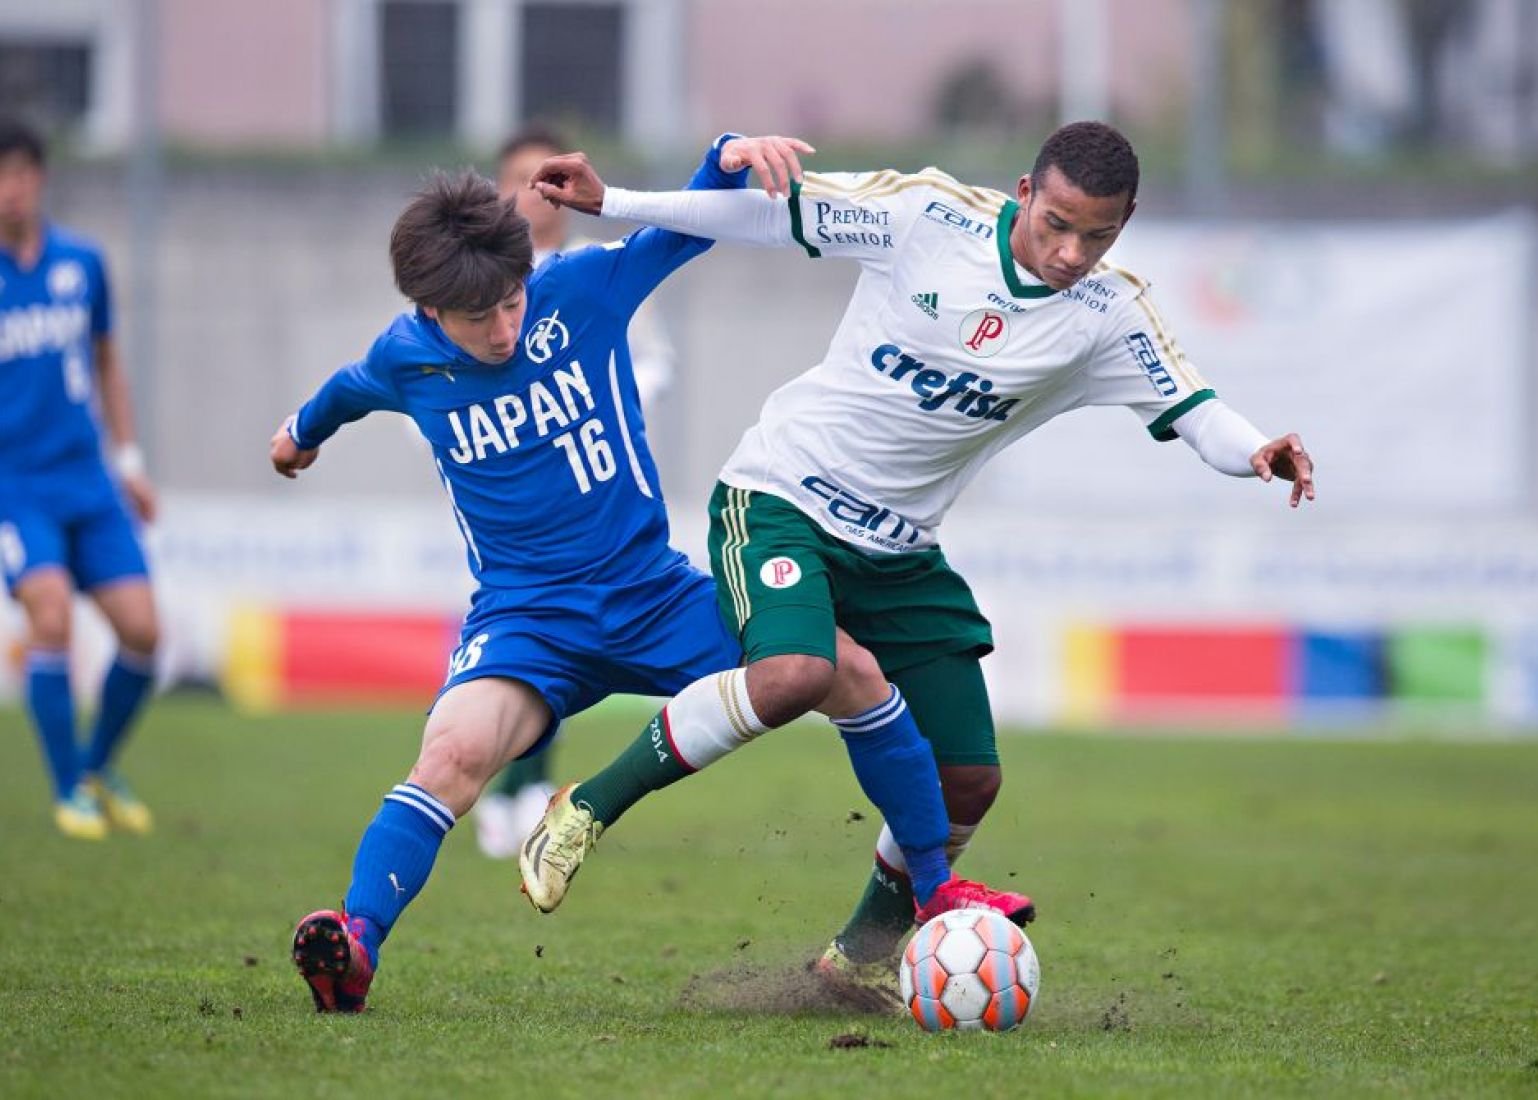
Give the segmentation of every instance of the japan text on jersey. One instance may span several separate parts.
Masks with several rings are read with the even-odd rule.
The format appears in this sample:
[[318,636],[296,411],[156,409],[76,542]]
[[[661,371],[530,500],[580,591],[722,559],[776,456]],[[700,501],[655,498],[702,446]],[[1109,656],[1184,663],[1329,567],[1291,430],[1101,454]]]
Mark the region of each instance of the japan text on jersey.
[[42,250],[35,264],[23,269],[12,254],[0,248],[0,377],[6,398],[0,402],[0,470],[22,472],[45,471],[71,459],[100,460],[100,438],[92,403],[95,340],[111,332],[111,303],[100,251],[88,241],[57,226],[45,226]]
[[[376,409],[409,415],[428,442],[464,541],[471,570],[484,586],[525,589],[560,583],[620,585],[647,575],[672,551],[657,471],[647,443],[626,336],[627,325],[640,302],[672,271],[710,246],[707,240],[646,228],[623,240],[554,256],[541,265],[527,283],[525,314],[516,351],[504,364],[482,364],[453,344],[434,321],[417,311],[399,316],[363,359],[335,374],[297,416],[294,441],[303,448],[317,446],[341,425]],[[741,187],[747,173],[725,174],[719,167],[717,143],[691,182],[691,187]]]
[[737,487],[773,493],[797,504],[835,536],[876,551],[895,552],[935,545],[939,525],[955,498],[992,455],[1057,415],[1086,405],[1123,405],[1135,412],[1155,439],[1173,438],[1173,420],[1213,395],[1178,347],[1139,277],[1104,262],[1073,287],[1056,292],[1017,265],[1008,242],[1019,205],[1001,193],[962,184],[934,168],[917,173],[807,174],[790,198],[790,236],[813,258],[845,256],[857,260],[864,270],[823,361],[773,394],[723,471],[722,480]]

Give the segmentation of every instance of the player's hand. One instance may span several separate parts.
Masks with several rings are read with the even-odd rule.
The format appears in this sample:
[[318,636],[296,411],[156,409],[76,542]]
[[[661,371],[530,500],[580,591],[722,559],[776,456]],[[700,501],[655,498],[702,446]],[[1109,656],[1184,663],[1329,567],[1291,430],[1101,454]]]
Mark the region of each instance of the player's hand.
[[158,513],[158,498],[153,485],[145,474],[139,473],[119,474],[120,484],[140,520],[146,523],[153,523]]
[[792,181],[799,183],[803,174],[798,154],[815,154],[814,147],[800,139],[778,136],[732,138],[722,146],[719,159],[722,170],[729,172],[738,171],[745,167],[752,167],[767,194],[772,197],[789,196]]
[[575,152],[548,157],[531,176],[529,186],[547,201],[556,206],[563,206],[593,215],[600,214],[605,190],[605,185],[583,152]]
[[275,471],[281,475],[290,479],[296,478],[298,472],[311,466],[318,456],[319,448],[303,450],[294,442],[289,430],[295,418],[290,416],[280,426],[270,441],[270,458]]
[[1275,476],[1293,482],[1289,505],[1296,509],[1303,498],[1315,500],[1314,465],[1297,433],[1288,434],[1263,444],[1251,457],[1251,467],[1261,479],[1268,482]]

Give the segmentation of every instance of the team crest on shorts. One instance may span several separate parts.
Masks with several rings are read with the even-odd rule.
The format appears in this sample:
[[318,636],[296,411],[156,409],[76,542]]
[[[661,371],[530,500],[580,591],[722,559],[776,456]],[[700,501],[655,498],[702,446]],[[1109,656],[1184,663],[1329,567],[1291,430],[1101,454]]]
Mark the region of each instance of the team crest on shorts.
[[796,585],[802,578],[801,568],[792,558],[780,556],[770,559],[764,563],[760,570],[760,579],[765,586],[774,589],[784,589]]

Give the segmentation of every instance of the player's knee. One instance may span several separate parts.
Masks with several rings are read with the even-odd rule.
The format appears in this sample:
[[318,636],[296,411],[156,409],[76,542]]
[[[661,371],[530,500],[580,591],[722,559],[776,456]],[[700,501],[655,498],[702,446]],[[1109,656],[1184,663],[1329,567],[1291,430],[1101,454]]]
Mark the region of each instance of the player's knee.
[[812,711],[827,696],[835,677],[834,665],[825,658],[799,654],[786,654],[764,658],[750,664],[747,669],[747,687],[753,710],[763,724],[771,728],[776,728]]
[[944,766],[940,768],[942,789],[950,820],[963,824],[975,824],[981,820],[996,799],[1002,785],[1002,769],[995,765],[978,765]]
[[458,730],[441,731],[426,743],[409,777],[409,781],[422,787],[445,803],[457,815],[467,812],[484,785],[498,769],[499,763],[489,738],[476,738]]
[[71,635],[72,609],[70,600],[66,594],[57,599],[47,598],[31,601],[27,606],[27,623],[31,643],[36,646],[51,649],[63,649],[69,646]]
[[881,704],[888,698],[891,689],[886,676],[874,656],[866,649],[845,636],[839,638],[837,667],[829,692],[817,709],[832,719],[849,717]]
[[152,657],[160,646],[160,634],[158,623],[153,619],[140,623],[124,624],[117,632],[119,645],[124,649],[144,657]]

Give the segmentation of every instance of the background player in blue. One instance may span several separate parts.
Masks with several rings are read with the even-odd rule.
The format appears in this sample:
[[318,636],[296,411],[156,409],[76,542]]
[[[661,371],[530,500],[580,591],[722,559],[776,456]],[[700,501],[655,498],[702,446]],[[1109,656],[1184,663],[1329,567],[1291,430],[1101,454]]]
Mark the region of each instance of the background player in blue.
[[[430,444],[479,585],[409,779],[391,790],[360,842],[343,911],[321,910],[302,919],[294,935],[294,957],[320,1011],[362,1010],[384,938],[426,881],[444,836],[503,765],[549,740],[561,720],[613,693],[670,694],[706,677],[740,719],[730,736],[744,740],[764,731],[747,702],[738,646],[720,619],[712,582],[668,544],[668,523],[643,428],[624,335],[632,311],[660,281],[710,242],[657,230],[554,258],[531,278],[528,224],[483,178],[438,176],[408,205],[391,234],[395,283],[417,308],[397,318],[360,361],[337,372],[273,437],[270,455],[277,472],[291,477],[314,462],[320,445],[343,424],[379,409],[409,414]],[[912,730],[925,769],[890,759],[886,722],[865,715],[887,707],[889,687],[868,653],[840,649],[839,677],[820,710],[849,719],[869,742],[884,759],[855,769],[869,793],[871,769],[882,772],[871,798],[889,817],[915,862],[938,861],[937,884],[946,879],[944,809],[931,756]],[[751,163],[772,189],[786,194],[804,144],[779,137],[718,141],[691,182],[694,187],[742,186]],[[658,737],[686,736],[687,706],[675,731],[659,727]],[[691,751],[723,755],[731,746],[704,746],[694,737]]]
[[[146,563],[127,504],[145,521],[153,518],[155,499],[135,438],[127,385],[112,336],[111,296],[101,252],[92,242],[44,219],[42,203],[46,155],[40,133],[20,121],[0,120],[0,371],[5,397],[0,403],[0,563],[8,589],[22,606],[27,623],[26,704],[53,782],[55,824],[69,837],[100,840],[111,826],[136,833],[149,832],[152,817],[113,767],[125,735],[150,693],[159,629]],[[119,647],[102,687],[91,736],[84,748],[78,744],[68,660],[75,590],[87,592],[112,626]],[[97,412],[106,427],[112,456],[109,468]]]

